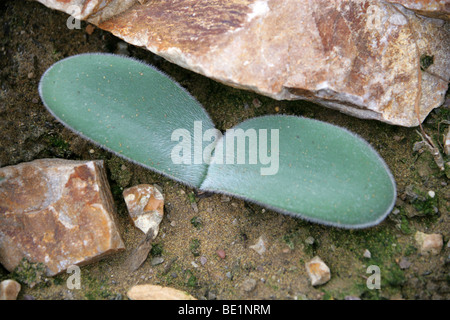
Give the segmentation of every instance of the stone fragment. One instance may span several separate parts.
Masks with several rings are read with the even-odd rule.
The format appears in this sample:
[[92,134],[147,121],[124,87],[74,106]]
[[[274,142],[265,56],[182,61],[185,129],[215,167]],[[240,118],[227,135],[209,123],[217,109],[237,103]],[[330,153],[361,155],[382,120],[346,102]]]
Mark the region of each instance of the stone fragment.
[[243,291],[248,293],[253,291],[254,290],[255,290],[257,283],[255,279],[248,278],[241,283],[241,287]]
[[448,1],[432,0],[390,0],[387,2],[393,3],[400,4],[407,8],[412,10],[422,15],[428,16],[434,18],[438,18],[448,20],[450,20],[450,4]]
[[311,281],[311,286],[316,286],[324,284],[330,280],[331,279],[331,275],[329,267],[317,256],[316,255],[313,259],[305,264],[306,269]]
[[163,287],[156,285],[152,285],[149,284],[145,285],[138,285],[133,287],[128,291],[127,296],[132,300],[197,300],[187,293],[182,291],[167,287]]
[[57,159],[43,159],[8,167],[0,168],[0,189],[0,261],[7,270],[13,271],[25,257],[30,263],[43,263],[46,268],[46,275],[51,276],[62,272],[72,265],[86,265],[125,248],[115,221],[115,208],[102,161],[73,161]]
[[[388,1],[366,0],[231,0],[227,1],[181,0],[149,1],[143,4],[130,1],[112,1],[103,6],[94,6],[92,0],[37,0],[49,7],[68,12],[69,5],[76,4],[83,8],[79,16],[131,44],[145,48],[181,66],[233,87],[249,90],[280,100],[309,100],[360,118],[374,119],[401,126],[416,126],[423,121],[431,110],[443,104],[450,76],[450,25],[443,20],[417,16],[413,10],[427,15],[448,17],[449,7],[447,1],[427,0],[406,0]],[[421,72],[420,66],[424,58],[434,62]],[[417,100],[419,117],[414,108]]]
[[313,245],[315,243],[315,239],[311,236],[310,236],[305,239],[305,243],[309,245]]
[[248,247],[250,248],[257,252],[258,254],[262,255],[266,252],[266,248],[264,238],[263,236],[260,236],[255,244]]
[[128,257],[125,262],[125,264],[130,272],[134,272],[144,263],[147,258],[149,253],[152,248],[152,242],[154,238],[154,233],[153,229],[149,229],[148,233],[145,235],[138,245],[132,252]]
[[146,184],[142,184],[124,190],[123,195],[128,209],[129,215],[134,225],[146,234],[150,228],[154,231],[153,239],[155,239],[158,233],[160,224],[163,218],[164,208],[164,198],[160,191],[154,186]]
[[435,255],[439,254],[443,246],[443,238],[441,234],[426,234],[422,232],[418,231],[417,231],[415,235],[415,239],[419,247],[421,253],[424,254],[430,254]]
[[366,248],[363,254],[363,257],[369,259],[371,258],[371,252],[367,249]]
[[216,251],[216,253],[221,259],[225,259],[226,255],[225,251],[221,249],[220,249]]
[[14,280],[5,280],[0,283],[0,300],[16,300],[19,293],[21,289],[21,285],[17,282]]
[[151,264],[153,266],[155,266],[163,263],[164,262],[164,258],[160,257],[154,257],[153,259],[152,257]]

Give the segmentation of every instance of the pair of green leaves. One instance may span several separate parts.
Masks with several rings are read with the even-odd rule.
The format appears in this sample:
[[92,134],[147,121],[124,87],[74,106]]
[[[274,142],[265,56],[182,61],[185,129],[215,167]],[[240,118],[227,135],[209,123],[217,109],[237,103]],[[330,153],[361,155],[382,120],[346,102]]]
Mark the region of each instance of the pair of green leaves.
[[207,191],[224,193],[257,203],[277,211],[316,222],[346,228],[360,228],[374,225],[382,221],[392,209],[396,198],[396,188],[394,180],[385,163],[367,142],[346,130],[323,122],[294,116],[266,116],[247,120],[221,135],[202,106],[178,84],[159,71],[141,62],[125,57],[108,54],[82,54],[62,60],[53,65],[42,77],[39,87],[41,97],[48,110],[61,122],[84,137],[121,156],[188,185]]

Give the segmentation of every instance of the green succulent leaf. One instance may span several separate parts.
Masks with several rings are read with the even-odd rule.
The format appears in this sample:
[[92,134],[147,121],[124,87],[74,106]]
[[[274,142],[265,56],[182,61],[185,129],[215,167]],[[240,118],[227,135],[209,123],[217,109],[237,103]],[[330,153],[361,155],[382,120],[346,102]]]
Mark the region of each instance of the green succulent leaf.
[[[386,165],[369,144],[357,136],[342,128],[315,120],[291,116],[266,116],[248,120],[235,127],[254,139],[251,133],[258,132],[258,149],[252,152],[259,157],[257,164],[250,164],[251,147],[248,139],[245,144],[239,144],[239,138],[226,133],[216,146],[216,152],[222,150],[221,154],[230,154],[228,146],[234,145],[235,152],[229,161],[222,158],[219,164],[213,159],[201,188],[210,191],[222,192],[249,200],[269,207],[276,211],[282,212],[320,223],[349,228],[361,228],[376,224],[383,220],[393,207],[396,196],[395,182]],[[239,164],[238,155],[245,154],[245,162]],[[267,146],[267,151],[259,149],[262,146]],[[227,144],[230,139],[235,143]]]
[[201,121],[205,130],[215,127],[201,105],[179,85],[161,72],[139,61],[112,54],[82,54],[61,60],[48,69],[42,78],[39,87],[41,97],[45,105],[52,114],[64,124],[86,138],[121,156],[197,188],[207,172],[207,164],[174,164],[171,159],[171,152],[180,140],[171,141],[174,130],[181,128],[193,133],[194,129],[194,121]]
[[[276,211],[320,223],[347,228],[360,228],[374,225],[382,221],[392,209],[396,195],[395,181],[383,160],[369,144],[347,130],[319,121],[291,116],[266,116],[248,120],[227,131],[223,137],[219,133],[212,138],[211,131],[218,132],[202,106],[179,85],[161,72],[145,64],[129,58],[107,54],[83,54],[62,60],[51,67],[42,77],[39,89],[42,100],[50,112],[63,123],[86,138],[130,160],[189,185],[205,190],[229,194],[266,206]],[[183,163],[174,161],[174,155],[183,155]],[[213,154],[211,165],[203,154]],[[212,140],[205,144],[205,136]],[[196,143],[200,136],[200,148]],[[202,159],[195,158],[200,153]]]

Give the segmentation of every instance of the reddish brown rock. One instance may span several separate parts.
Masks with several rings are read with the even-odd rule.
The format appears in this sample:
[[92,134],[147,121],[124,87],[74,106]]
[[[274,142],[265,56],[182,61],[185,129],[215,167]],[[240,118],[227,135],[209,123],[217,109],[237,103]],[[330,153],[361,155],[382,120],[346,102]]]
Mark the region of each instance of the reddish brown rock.
[[72,265],[84,265],[123,249],[124,245],[115,222],[115,210],[102,161],[72,161],[56,159],[43,159],[8,167],[0,168],[0,189],[0,261],[7,270],[12,271],[24,257],[31,262],[42,262],[47,268],[46,275],[51,276],[59,273]]
[[[435,0],[400,1],[404,6],[384,1],[368,0],[231,0],[227,1],[183,0],[148,1],[143,4],[128,2],[129,8],[117,7],[118,16],[110,13],[117,1],[102,1],[110,9],[109,14],[92,4],[99,1],[87,0],[38,0],[48,6],[65,11],[68,5],[76,2],[84,4],[82,17],[134,45],[144,47],[174,63],[231,86],[254,91],[273,98],[290,100],[303,99],[312,101],[360,118],[374,119],[402,126],[417,126],[427,116],[430,111],[443,103],[450,76],[450,25],[441,20],[416,15],[414,11],[404,9],[422,4],[427,8],[439,4],[444,11],[448,9],[448,4]],[[433,57],[433,64],[423,71],[419,68],[422,56]],[[111,19],[105,20],[99,19],[103,14]]]

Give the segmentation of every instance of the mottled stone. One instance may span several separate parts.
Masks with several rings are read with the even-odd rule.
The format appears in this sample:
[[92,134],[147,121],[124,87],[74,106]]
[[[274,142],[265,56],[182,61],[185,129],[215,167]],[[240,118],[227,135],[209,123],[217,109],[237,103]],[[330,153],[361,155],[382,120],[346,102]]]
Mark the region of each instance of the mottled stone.
[[21,289],[21,285],[17,282],[14,280],[5,280],[0,283],[0,300],[16,300],[19,293]]
[[249,246],[250,249],[252,249],[258,253],[258,254],[263,255],[266,251],[266,245],[263,236],[260,236],[257,241],[254,245]]
[[8,167],[0,168],[0,177],[5,177],[0,182],[0,261],[7,270],[13,271],[23,258],[34,263],[44,263],[48,277],[62,272],[72,265],[84,265],[98,260],[103,257],[124,249],[124,245],[115,222],[115,209],[102,161],[74,161],[55,159],[43,159]]
[[447,0],[390,0],[387,2],[393,3],[400,4],[407,8],[412,10],[420,14],[431,17],[443,19],[450,20],[450,2]]
[[[409,8],[423,12],[448,13],[448,2],[433,0],[388,1],[366,0],[231,0],[227,1],[183,0],[148,1],[143,4],[129,0],[120,5],[118,1],[103,1],[101,5],[91,5],[99,2],[90,0],[38,0],[48,6],[67,12],[70,4],[83,4],[82,18],[136,46],[143,47],[181,66],[231,86],[252,91],[280,100],[309,100],[360,118],[374,119],[402,126],[416,126],[423,121],[430,111],[443,103],[450,76],[450,25],[443,20],[419,16]],[[432,57],[434,63],[423,71],[419,67],[423,56]]]
[[164,198],[160,191],[154,186],[145,184],[141,184],[124,190],[123,195],[128,209],[129,215],[134,225],[146,234],[150,228],[154,231],[153,240],[157,235],[159,230],[159,226],[163,218],[164,208]]
[[415,239],[419,247],[421,253],[424,254],[430,254],[435,255],[439,254],[443,246],[443,238],[441,234],[426,234],[422,232],[418,231],[417,231],[415,235]]
[[305,264],[306,269],[311,281],[311,286],[316,286],[324,284],[330,280],[331,279],[331,275],[329,267],[317,256],[316,255],[313,259]]
[[156,285],[152,285],[148,284],[146,285],[138,285],[133,287],[128,291],[127,296],[132,300],[197,300],[191,296],[187,293],[182,291],[167,287],[163,287]]

